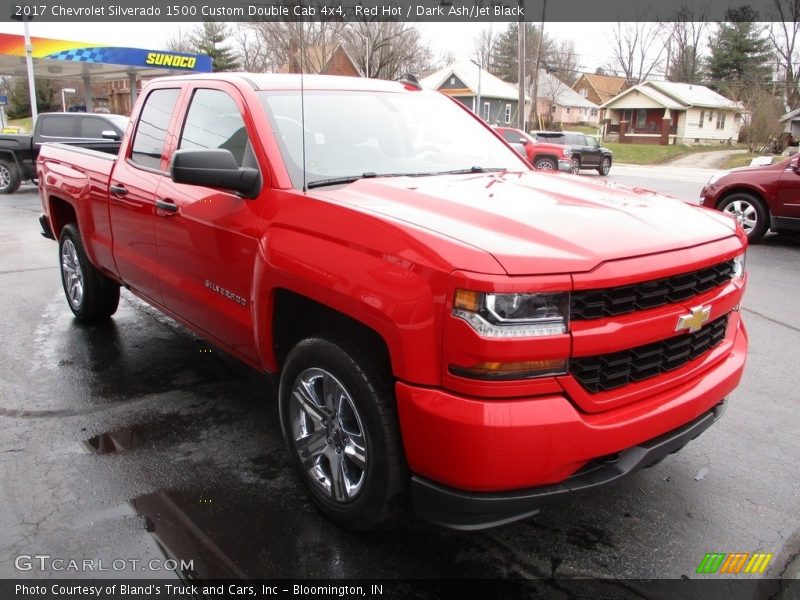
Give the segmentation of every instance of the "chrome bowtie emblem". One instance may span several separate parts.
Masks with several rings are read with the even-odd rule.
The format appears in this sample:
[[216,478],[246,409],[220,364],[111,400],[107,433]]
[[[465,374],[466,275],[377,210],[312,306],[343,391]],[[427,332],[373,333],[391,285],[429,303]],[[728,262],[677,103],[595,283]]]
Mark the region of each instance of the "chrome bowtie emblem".
[[711,308],[710,306],[699,306],[691,308],[689,314],[680,316],[677,323],[676,331],[681,331],[687,328],[689,333],[697,332],[710,318]]

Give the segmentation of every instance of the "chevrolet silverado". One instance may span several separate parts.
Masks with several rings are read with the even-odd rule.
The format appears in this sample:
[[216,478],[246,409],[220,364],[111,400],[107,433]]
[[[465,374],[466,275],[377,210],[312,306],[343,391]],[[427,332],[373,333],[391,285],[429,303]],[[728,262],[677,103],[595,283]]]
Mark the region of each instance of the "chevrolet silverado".
[[107,320],[116,311],[122,286],[252,367],[278,376],[280,422],[292,460],[321,512],[345,527],[364,530],[400,521],[412,505],[418,517],[446,526],[474,530],[530,516],[551,501],[603,487],[680,449],[717,420],[743,372],[748,340],[739,309],[745,283],[746,237],[738,223],[719,212],[566,174],[535,171],[478,117],[450,98],[421,88],[413,76],[397,82],[319,76],[221,74],[153,79],[140,96],[117,156],[56,144],[43,146],[38,161],[43,235],[57,240],[61,278],[69,307],[80,322]]

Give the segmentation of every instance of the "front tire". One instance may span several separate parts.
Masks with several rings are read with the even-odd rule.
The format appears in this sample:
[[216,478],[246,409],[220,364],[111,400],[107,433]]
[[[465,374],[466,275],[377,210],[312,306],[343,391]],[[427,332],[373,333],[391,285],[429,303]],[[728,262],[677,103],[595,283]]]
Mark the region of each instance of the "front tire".
[[392,376],[382,372],[360,345],[336,336],[308,338],[297,344],[290,352],[281,375],[279,395],[282,430],[293,461],[320,511],[333,521],[350,530],[376,529],[393,523],[405,513],[406,493],[408,478],[394,404]]
[[716,207],[721,211],[734,217],[741,225],[751,243],[760,240],[766,232],[768,227],[768,212],[762,201],[757,197],[751,194],[743,192],[737,192],[727,196]]
[[18,169],[16,165],[6,160],[0,160],[0,194],[10,194],[16,192],[19,188],[21,184],[21,178]]
[[598,168],[598,173],[602,176],[607,176],[610,171],[611,165],[611,159],[607,157],[604,157],[601,162]]
[[98,271],[88,260],[78,228],[73,224],[68,224],[63,228],[59,241],[59,252],[62,283],[69,306],[77,319],[85,323],[92,323],[107,319],[117,311],[120,295],[119,285]]
[[581,162],[580,158],[576,157],[572,159],[571,173],[577,175],[579,174],[581,167]]
[[549,158],[537,158],[535,160],[534,167],[539,170],[555,170],[557,167],[555,161]]

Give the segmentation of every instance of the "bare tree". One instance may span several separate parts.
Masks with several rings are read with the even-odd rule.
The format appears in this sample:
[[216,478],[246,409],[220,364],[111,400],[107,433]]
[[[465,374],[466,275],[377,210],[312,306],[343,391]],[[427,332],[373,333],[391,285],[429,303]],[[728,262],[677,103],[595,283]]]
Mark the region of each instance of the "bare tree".
[[433,66],[434,60],[428,46],[424,44],[418,29],[411,23],[396,21],[358,21],[350,24],[343,30],[343,43],[345,48],[364,74],[368,74],[371,78],[394,80],[406,73],[418,73]]
[[330,21],[304,23],[300,22],[253,22],[250,26],[257,38],[259,45],[268,53],[262,62],[268,70],[276,70],[287,67],[290,72],[318,73],[327,63],[338,45],[345,27],[343,23]]
[[276,70],[282,65],[275,65],[271,60],[271,53],[257,30],[254,29],[250,23],[238,23],[232,37],[233,48],[243,69],[248,72],[267,72]]
[[690,6],[683,5],[675,14],[671,23],[667,24],[667,66],[665,70],[669,80],[678,82],[697,83],[703,79],[703,57],[701,51],[701,46],[706,40],[708,33],[708,24],[706,18],[705,10],[697,12]]
[[780,100],[764,87],[755,85],[744,88],[740,93],[741,101],[749,118],[749,123],[743,127],[743,139],[752,153],[765,146],[769,146],[770,140],[779,138],[783,130],[783,124],[777,121],[784,112]]
[[195,49],[191,41],[191,32],[179,27],[170,35],[165,44],[165,48],[172,52],[186,53],[188,54],[193,53]]
[[493,65],[496,60],[495,56],[499,35],[491,26],[483,29],[474,39],[474,49],[470,58],[479,64],[484,68],[493,73]]
[[663,28],[660,24],[643,21],[637,22],[617,23],[613,31],[612,49],[613,55],[613,62],[607,66],[611,70],[621,72],[626,79],[639,83],[645,80],[662,65],[666,51]]
[[580,74],[578,71],[578,60],[573,39],[561,40],[556,43],[544,58],[547,68],[555,73],[558,78],[569,86],[576,82]]
[[775,18],[768,30],[768,35],[777,54],[781,70],[784,71],[784,95],[786,104],[792,109],[800,107],[800,92],[798,92],[798,80],[800,80],[800,48],[796,45],[800,23],[800,0],[773,0],[776,14]]

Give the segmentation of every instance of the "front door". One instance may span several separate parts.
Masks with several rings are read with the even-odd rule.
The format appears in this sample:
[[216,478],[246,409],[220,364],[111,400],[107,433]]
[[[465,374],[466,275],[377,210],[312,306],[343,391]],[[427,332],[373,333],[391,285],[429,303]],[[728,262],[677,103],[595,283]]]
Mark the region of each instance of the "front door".
[[[231,192],[199,186],[176,183],[165,177],[159,187],[155,227],[160,265],[160,281],[165,307],[243,357],[256,359],[253,306],[253,284],[258,226],[263,202],[263,194],[256,199],[245,199]],[[235,88],[222,84],[209,83],[193,91],[176,148],[221,148],[230,150],[239,166],[258,167],[245,120],[242,100]]]

